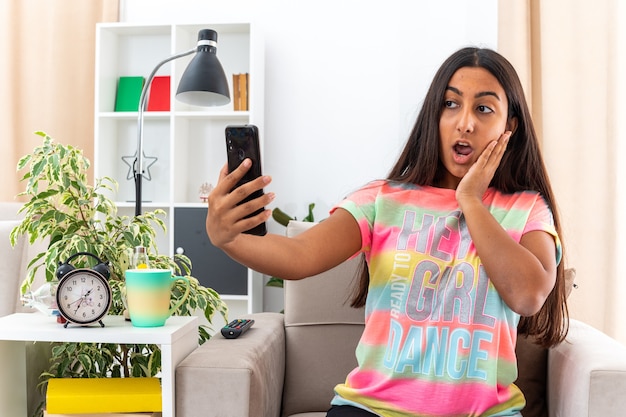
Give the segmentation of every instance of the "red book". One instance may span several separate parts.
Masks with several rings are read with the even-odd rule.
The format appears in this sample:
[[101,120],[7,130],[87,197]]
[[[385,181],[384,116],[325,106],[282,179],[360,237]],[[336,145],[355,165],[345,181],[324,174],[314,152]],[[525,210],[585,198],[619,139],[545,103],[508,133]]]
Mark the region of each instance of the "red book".
[[170,111],[170,76],[155,76],[152,81],[150,88],[147,111]]

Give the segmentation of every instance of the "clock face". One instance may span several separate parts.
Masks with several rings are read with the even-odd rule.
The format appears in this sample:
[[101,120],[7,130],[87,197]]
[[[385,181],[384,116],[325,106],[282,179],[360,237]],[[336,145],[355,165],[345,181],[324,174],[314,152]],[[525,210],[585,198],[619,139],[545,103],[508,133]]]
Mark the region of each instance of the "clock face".
[[58,284],[56,296],[57,304],[59,311],[64,318],[71,322],[79,324],[88,324],[96,322],[100,320],[105,316],[109,309],[111,304],[111,290],[106,279],[96,271],[88,269],[75,269],[66,274]]

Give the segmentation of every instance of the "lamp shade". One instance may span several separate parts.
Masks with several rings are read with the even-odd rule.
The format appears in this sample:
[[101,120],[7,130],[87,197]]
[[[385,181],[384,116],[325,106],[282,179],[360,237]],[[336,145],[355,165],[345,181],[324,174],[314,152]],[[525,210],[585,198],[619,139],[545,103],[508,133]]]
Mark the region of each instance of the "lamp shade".
[[227,80],[223,69],[216,55],[217,45],[217,32],[209,29],[202,29],[198,35],[198,39],[197,52],[187,67],[179,83],[176,95],[176,99],[184,103],[200,106],[218,106],[230,103],[230,95]]

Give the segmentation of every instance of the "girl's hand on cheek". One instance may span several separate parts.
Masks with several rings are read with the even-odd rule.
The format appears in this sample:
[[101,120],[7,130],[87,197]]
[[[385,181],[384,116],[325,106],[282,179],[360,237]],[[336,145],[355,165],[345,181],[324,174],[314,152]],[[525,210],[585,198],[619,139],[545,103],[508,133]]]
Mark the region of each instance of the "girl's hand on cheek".
[[499,139],[489,143],[479,157],[466,174],[461,180],[456,190],[456,197],[463,210],[463,203],[470,201],[472,199],[482,202],[482,197],[487,189],[501,161],[511,135],[511,131],[506,131],[501,135]]

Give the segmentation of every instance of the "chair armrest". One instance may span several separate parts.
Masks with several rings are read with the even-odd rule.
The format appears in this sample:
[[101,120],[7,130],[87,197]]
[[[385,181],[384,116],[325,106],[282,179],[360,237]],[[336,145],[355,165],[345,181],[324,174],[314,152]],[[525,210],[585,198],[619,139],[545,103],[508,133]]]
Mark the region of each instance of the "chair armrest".
[[623,415],[626,405],[626,347],[602,332],[580,321],[570,319],[570,328],[566,341],[549,350],[548,363],[548,402],[551,417],[594,417]]
[[280,411],[284,377],[285,361],[285,339],[283,315],[278,313],[259,313],[246,316],[255,320],[254,326],[237,339],[225,339],[219,332],[183,360],[176,368],[176,415],[188,417],[278,417]]

